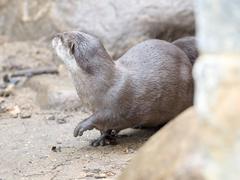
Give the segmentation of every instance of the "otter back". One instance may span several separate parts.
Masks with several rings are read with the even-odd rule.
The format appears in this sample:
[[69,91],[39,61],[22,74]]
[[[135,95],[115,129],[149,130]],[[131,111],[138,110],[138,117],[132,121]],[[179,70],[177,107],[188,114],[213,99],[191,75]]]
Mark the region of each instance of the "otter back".
[[198,52],[197,48],[196,41],[195,37],[185,37],[183,38],[177,39],[176,41],[172,42],[174,45],[178,47],[185,52],[185,53],[188,57],[192,64],[196,63],[195,62],[198,57]]

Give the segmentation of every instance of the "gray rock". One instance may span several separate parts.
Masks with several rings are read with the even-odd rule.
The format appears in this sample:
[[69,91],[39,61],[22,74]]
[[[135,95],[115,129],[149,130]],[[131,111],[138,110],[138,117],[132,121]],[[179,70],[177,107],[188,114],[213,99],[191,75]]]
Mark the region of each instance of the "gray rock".
[[74,1],[62,0],[48,1],[50,0],[37,0],[25,1],[2,1],[0,12],[0,34],[7,35],[15,39],[21,40],[38,39],[56,32],[77,29],[95,34],[101,38],[106,47],[115,58],[120,55],[130,47],[141,41],[151,38],[158,38],[162,39],[173,40],[185,35],[193,34],[194,30],[193,0],[176,0],[172,1],[158,0],[147,1],[145,0],[107,0],[103,1],[93,0]]
[[198,38],[200,50],[207,53],[216,53],[220,52],[235,53],[239,53],[240,49],[240,45],[239,41],[240,37],[240,15],[239,11],[240,7],[240,3],[239,0],[230,0],[232,1],[225,0],[221,0],[217,2],[215,1],[206,1],[198,0],[197,9],[198,27],[202,27],[201,28],[198,33],[199,38]]
[[40,75],[42,76],[37,76],[32,78],[28,81],[27,85],[35,91],[37,92],[36,101],[39,106],[43,109],[67,110],[76,110],[81,107],[80,106],[80,101],[75,89],[72,83],[72,80],[66,76],[46,75]]
[[132,159],[130,163],[125,169],[122,174],[117,180],[142,180],[146,179],[151,180],[203,180],[206,178],[202,174],[202,168],[205,164],[198,160],[198,157],[202,155],[202,149],[198,147],[200,147],[200,137],[205,135],[199,131],[200,127],[200,121],[197,120],[195,112],[193,108],[190,108],[170,122],[147,141],[144,146],[139,149],[137,155]]
[[61,116],[57,118],[57,123],[59,124],[63,124],[67,123],[67,119],[66,121],[67,116]]
[[237,152],[240,152],[240,131],[239,133],[240,125],[240,93],[240,60],[240,5],[239,0],[231,0],[233,1],[221,0],[217,1],[213,0],[198,0],[196,4],[198,8],[197,18],[198,22],[198,37],[201,55],[198,62],[195,64],[193,72],[195,81],[195,107],[199,120],[204,126],[204,132],[201,129],[202,137],[206,136],[205,139],[206,142],[202,148],[205,152],[206,167],[201,166],[202,172],[201,174],[205,176],[205,179],[240,179],[240,154]]
[[20,118],[22,119],[31,118],[32,114],[32,112],[30,111],[24,110],[20,112]]
[[56,119],[55,115],[50,115],[46,117],[46,120],[52,121]]

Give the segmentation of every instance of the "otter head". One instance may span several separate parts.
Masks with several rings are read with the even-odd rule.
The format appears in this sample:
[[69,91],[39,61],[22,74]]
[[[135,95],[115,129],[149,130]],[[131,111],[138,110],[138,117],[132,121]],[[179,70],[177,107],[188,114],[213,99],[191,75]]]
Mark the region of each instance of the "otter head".
[[112,60],[108,54],[100,41],[95,37],[91,35],[82,32],[76,31],[73,31],[69,32],[59,33],[53,38],[52,43],[52,45],[60,59],[65,63],[69,70],[81,70],[85,73],[89,74],[93,74],[99,71],[101,71],[107,68],[109,68],[109,65],[113,65],[114,64]]

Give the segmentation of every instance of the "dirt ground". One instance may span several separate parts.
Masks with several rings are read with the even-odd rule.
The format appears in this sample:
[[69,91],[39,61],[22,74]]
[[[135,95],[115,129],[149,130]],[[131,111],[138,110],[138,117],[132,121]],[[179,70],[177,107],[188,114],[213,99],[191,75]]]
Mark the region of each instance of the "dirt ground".
[[31,98],[35,95],[27,88],[18,91],[14,98],[5,99],[5,103],[12,102],[17,99],[14,105],[21,106],[21,109],[24,110],[23,106],[28,107],[23,115],[21,114],[17,117],[12,117],[8,114],[4,113],[0,116],[0,179],[4,180],[29,179],[54,179],[58,180],[75,179],[114,179],[132,158],[138,149],[148,138],[154,132],[149,130],[127,130],[121,133],[127,135],[118,138],[118,145],[113,146],[95,147],[90,146],[90,142],[100,135],[96,130],[86,132],[82,137],[74,138],[72,134],[74,127],[81,120],[89,114],[78,112],[67,112],[47,110],[43,110],[36,108],[31,105]]

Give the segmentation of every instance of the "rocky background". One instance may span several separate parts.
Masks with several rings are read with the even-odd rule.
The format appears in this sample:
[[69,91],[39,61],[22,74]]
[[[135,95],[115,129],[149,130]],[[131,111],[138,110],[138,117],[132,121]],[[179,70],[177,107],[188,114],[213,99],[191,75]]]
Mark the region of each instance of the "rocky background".
[[192,0],[153,0],[149,1],[143,0],[60,0],[0,0],[0,130],[0,179],[76,179],[113,178],[117,176],[121,170],[133,156],[138,148],[144,143],[153,132],[139,130],[122,132],[129,137],[121,138],[118,146],[106,147],[93,148],[88,145],[89,141],[99,136],[96,131],[86,133],[86,135],[78,139],[72,137],[72,131],[76,123],[88,115],[81,106],[71,81],[64,67],[53,53],[50,42],[52,36],[57,32],[72,30],[80,30],[94,34],[99,37],[110,54],[115,59],[122,55],[126,50],[141,41],[152,38],[157,38],[172,41],[180,37],[194,34],[195,26]]
[[53,33],[69,30],[82,30],[96,35],[101,38],[106,47],[115,58],[119,56],[130,47],[139,42],[151,38],[158,38],[168,40],[174,40],[180,37],[194,33],[194,21],[192,0],[169,0],[171,1],[159,0],[146,1],[144,0],[106,0],[102,1],[94,0],[81,0],[77,1],[73,0],[23,0],[19,1],[13,0],[0,0],[0,34],[8,36],[12,40],[28,40],[49,39]]

